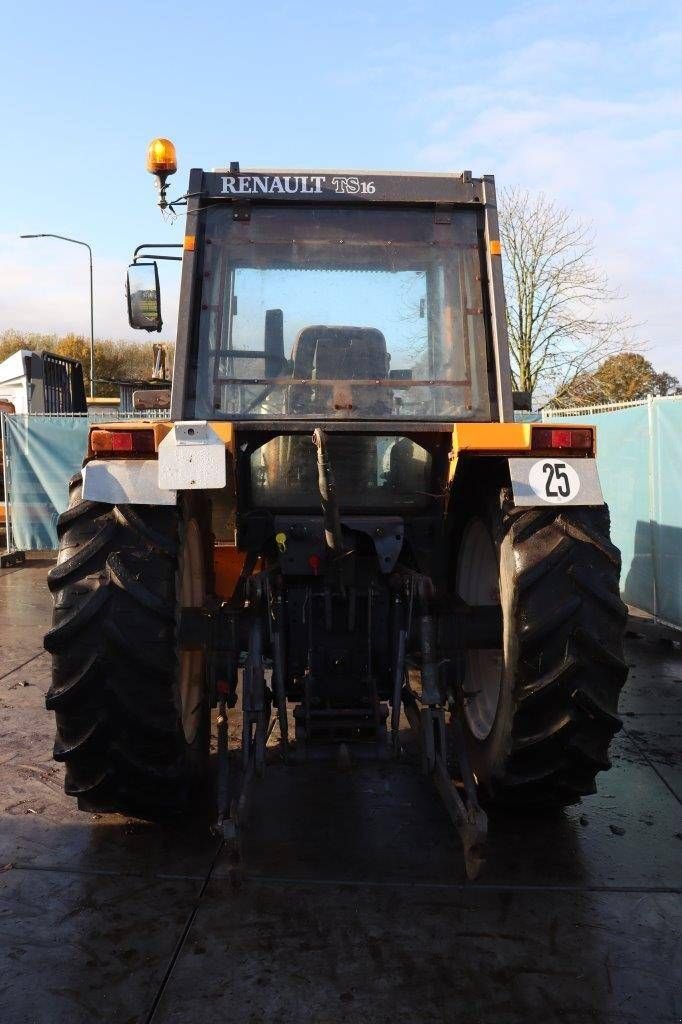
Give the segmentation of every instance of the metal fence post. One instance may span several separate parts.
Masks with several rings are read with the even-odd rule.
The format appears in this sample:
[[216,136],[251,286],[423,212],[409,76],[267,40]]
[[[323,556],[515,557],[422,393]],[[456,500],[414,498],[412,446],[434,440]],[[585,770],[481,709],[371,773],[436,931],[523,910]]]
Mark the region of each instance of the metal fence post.
[[8,498],[8,477],[6,459],[5,424],[5,412],[0,410],[0,444],[2,448],[2,463],[3,483],[5,514],[6,554],[10,553],[10,504]]
[[0,555],[0,569],[20,564],[25,561],[25,552],[14,550],[11,537],[11,503],[9,499],[9,479],[10,475],[6,441],[7,437],[6,424],[7,413],[0,412],[0,440],[2,447],[2,462],[5,516],[6,548],[5,553]]
[[655,513],[656,493],[656,471],[654,441],[654,396],[648,395],[647,403],[648,447],[647,451],[648,471],[648,494],[649,522],[651,551],[653,614],[654,622],[658,621],[658,562],[656,536],[656,525],[657,521]]

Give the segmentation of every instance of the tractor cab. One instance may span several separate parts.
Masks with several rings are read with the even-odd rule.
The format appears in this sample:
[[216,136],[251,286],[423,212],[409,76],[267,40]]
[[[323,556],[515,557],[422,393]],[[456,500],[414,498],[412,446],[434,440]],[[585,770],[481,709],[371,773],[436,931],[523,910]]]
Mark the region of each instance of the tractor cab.
[[186,340],[189,358],[176,403],[178,416],[240,421],[270,418],[275,411],[291,419],[347,421],[489,419],[498,417],[493,361],[489,359],[483,284],[486,274],[480,242],[483,225],[482,211],[476,207],[440,211],[408,202],[399,206],[369,203],[299,201],[292,195],[277,203],[252,202],[242,213],[233,202],[212,202],[198,215],[194,246],[196,269],[191,289],[194,304]]

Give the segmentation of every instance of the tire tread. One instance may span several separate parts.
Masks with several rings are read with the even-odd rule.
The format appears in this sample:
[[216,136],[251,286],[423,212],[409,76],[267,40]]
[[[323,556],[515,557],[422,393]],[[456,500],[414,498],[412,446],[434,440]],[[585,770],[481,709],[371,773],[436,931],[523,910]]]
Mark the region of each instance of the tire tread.
[[71,480],[70,507],[59,519],[60,550],[57,564],[50,572],[49,585],[54,597],[53,625],[44,638],[44,646],[52,655],[52,682],[46,697],[46,707],[56,713],[55,758],[65,764],[65,789],[85,810],[116,811],[152,818],[172,816],[189,811],[194,770],[180,720],[175,640],[177,555],[182,525],[176,508],[108,506],[82,500],[80,473]]
[[595,775],[611,766],[608,754],[610,741],[621,725],[617,712],[619,694],[628,672],[623,656],[623,640],[627,610],[619,595],[620,554],[609,539],[609,516],[606,507],[520,510],[513,507],[508,489],[504,488],[499,502],[502,537],[512,544],[514,568],[513,597],[514,630],[518,639],[518,662],[515,676],[511,733],[503,764],[486,784],[489,797],[499,803],[528,808],[567,805],[595,791]]

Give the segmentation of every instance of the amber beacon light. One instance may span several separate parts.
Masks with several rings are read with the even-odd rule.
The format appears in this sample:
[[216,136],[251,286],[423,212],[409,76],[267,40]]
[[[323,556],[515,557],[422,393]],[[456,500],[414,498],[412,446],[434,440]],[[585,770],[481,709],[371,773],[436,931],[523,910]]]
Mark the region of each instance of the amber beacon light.
[[160,193],[159,206],[163,209],[167,206],[166,197],[166,180],[168,176],[174,174],[177,169],[177,160],[175,146],[170,140],[163,138],[155,138],[148,145],[146,166],[148,171],[156,176]]

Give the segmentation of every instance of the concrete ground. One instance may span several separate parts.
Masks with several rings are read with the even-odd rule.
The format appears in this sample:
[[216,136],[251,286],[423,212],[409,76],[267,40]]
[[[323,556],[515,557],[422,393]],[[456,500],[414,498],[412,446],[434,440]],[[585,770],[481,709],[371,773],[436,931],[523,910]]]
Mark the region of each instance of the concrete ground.
[[245,878],[235,886],[224,854],[205,827],[159,827],[111,815],[81,815],[62,791],[62,767],[51,761],[52,717],[42,705],[50,674],[41,639],[50,614],[45,561],[32,560],[25,567],[0,571],[0,1021],[4,1024],[162,1024],[215,1022],[289,1024],[476,1022],[650,1023],[679,1021],[679,955],[682,825],[680,818],[682,687],[682,655],[678,645],[660,643],[634,619],[626,647],[631,670],[622,701],[625,726],[614,742],[612,771],[599,777],[599,793],[579,806],[544,820],[498,816],[492,819],[488,861],[477,883],[466,883],[456,836],[433,789],[406,764],[350,770],[271,766],[254,796],[253,820],[245,846]]

